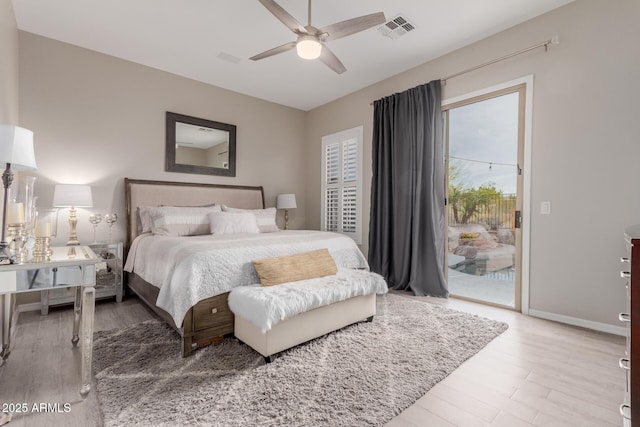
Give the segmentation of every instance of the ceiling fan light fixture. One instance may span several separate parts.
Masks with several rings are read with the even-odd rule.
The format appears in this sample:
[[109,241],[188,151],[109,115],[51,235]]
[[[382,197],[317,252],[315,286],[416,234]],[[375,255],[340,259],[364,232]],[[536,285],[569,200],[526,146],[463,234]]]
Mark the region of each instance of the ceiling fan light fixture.
[[316,59],[320,56],[322,48],[321,44],[315,37],[311,36],[301,36],[298,40],[296,44],[296,48],[298,56],[302,58],[311,60]]

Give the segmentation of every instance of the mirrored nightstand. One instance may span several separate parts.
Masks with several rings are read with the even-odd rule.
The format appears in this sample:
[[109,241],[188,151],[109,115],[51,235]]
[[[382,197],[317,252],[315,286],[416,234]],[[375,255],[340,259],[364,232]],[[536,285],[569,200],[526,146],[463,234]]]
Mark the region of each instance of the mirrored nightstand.
[[[13,310],[12,303],[14,294],[41,290],[41,292],[54,292],[65,286],[45,279],[51,277],[45,272],[60,271],[65,271],[69,273],[67,277],[71,292],[74,296],[73,331],[71,342],[75,348],[80,342],[81,354],[79,359],[81,366],[81,382],[80,393],[83,398],[87,396],[91,388],[92,373],[91,369],[92,357],[94,315],[96,265],[101,261],[88,246],[74,246],[72,247],[51,247],[52,253],[50,259],[46,261],[4,265],[0,266],[0,312],[3,318],[2,345],[0,349],[0,359],[6,359],[11,351],[11,327]],[[73,359],[78,360],[74,355]]]
[[[95,296],[96,299],[111,297],[115,296],[117,302],[121,302],[123,295],[123,242],[118,242],[108,243],[97,243],[87,244],[101,260],[96,266],[96,273]],[[74,290],[70,287],[67,288],[63,287],[58,289],[45,291],[41,291],[41,314],[46,315],[50,306],[62,304],[73,303],[74,299]],[[67,283],[74,283],[74,275],[78,273],[74,270],[58,268],[57,271],[41,271],[42,279],[57,286],[63,286]]]

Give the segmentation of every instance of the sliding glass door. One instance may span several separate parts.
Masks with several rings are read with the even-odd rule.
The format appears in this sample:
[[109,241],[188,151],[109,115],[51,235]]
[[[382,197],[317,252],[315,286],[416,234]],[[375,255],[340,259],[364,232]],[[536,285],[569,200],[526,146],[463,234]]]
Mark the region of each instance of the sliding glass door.
[[447,143],[447,254],[449,291],[450,295],[520,310],[522,250],[521,216],[522,208],[522,176],[524,132],[525,84],[506,89],[451,104],[444,107]]

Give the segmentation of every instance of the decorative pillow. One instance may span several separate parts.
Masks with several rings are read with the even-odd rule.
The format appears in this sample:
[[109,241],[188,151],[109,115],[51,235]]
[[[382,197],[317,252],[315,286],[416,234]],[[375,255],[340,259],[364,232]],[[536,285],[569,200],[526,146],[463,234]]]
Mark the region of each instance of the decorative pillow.
[[253,262],[255,268],[260,278],[262,286],[270,286],[285,283],[333,275],[337,274],[337,268],[334,260],[327,249],[321,249],[292,255],[255,260]]
[[226,212],[248,212],[253,213],[256,217],[257,223],[261,233],[275,232],[280,231],[276,223],[276,215],[277,211],[275,207],[264,209],[240,209],[229,207],[225,205],[222,205],[222,210]]
[[209,233],[209,223],[208,214],[218,212],[222,212],[220,206],[200,207],[159,206],[147,208],[151,221],[151,230],[154,235],[185,236],[201,235]]
[[256,217],[252,213],[246,212],[215,212],[209,214],[210,230],[210,234],[222,234],[245,233],[260,233],[260,231],[256,221]]
[[[148,233],[152,232],[152,220],[150,214],[150,210],[155,208],[158,206],[143,206],[141,207],[137,207],[138,217],[138,222],[137,233],[139,234]],[[203,205],[199,206],[178,206],[181,207],[212,207],[217,205],[212,203],[212,204]],[[160,207],[171,207],[173,206],[167,205],[160,205]],[[219,211],[220,209],[216,210]]]

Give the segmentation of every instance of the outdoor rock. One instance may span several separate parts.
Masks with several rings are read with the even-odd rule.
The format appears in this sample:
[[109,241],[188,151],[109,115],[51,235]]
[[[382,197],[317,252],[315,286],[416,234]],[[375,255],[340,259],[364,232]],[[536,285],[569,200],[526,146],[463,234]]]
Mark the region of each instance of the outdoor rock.
[[454,254],[458,255],[463,256],[467,259],[475,259],[477,255],[478,251],[478,250],[475,246],[465,245],[460,245],[454,250]]

